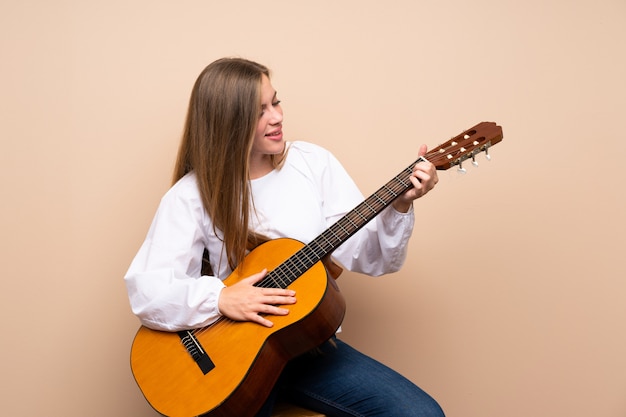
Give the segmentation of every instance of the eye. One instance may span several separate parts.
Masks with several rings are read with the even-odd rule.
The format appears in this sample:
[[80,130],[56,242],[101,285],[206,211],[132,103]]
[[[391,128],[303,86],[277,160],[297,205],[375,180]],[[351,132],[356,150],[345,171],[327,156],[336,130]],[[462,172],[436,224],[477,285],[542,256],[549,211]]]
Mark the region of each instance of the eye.
[[[272,106],[275,107],[279,105],[280,105],[281,101],[280,100],[276,100],[271,103]],[[265,113],[266,106],[264,105],[263,104],[260,114],[259,118],[260,117],[262,117]]]

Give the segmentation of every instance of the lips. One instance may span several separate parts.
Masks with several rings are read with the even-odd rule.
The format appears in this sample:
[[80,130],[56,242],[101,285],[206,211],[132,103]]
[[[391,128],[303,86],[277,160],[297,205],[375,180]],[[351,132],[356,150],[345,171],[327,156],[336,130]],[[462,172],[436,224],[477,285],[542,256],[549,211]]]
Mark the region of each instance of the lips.
[[282,136],[282,128],[268,133],[265,136],[272,139],[280,139]]

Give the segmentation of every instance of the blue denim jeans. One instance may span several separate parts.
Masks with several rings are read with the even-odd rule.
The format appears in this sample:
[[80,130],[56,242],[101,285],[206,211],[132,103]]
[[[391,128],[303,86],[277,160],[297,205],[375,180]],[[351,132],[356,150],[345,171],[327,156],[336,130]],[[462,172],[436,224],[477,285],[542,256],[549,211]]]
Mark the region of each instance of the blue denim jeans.
[[443,417],[444,413],[438,403],[426,393],[403,376],[384,365],[359,352],[340,340],[335,338],[321,346],[317,354],[309,353],[293,360],[287,365],[272,394],[256,417],[270,417],[276,398],[280,397],[290,402],[332,417]]

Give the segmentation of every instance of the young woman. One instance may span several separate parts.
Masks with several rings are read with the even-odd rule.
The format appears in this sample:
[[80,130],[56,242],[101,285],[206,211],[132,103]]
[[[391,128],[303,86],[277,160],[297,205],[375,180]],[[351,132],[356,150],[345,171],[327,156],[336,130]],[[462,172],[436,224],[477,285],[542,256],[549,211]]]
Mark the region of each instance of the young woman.
[[[286,315],[289,311],[283,306],[295,303],[299,295],[289,289],[256,287],[267,273],[264,269],[228,287],[222,283],[251,248],[269,239],[287,237],[308,243],[363,200],[363,196],[339,162],[324,148],[305,142],[286,142],[283,131],[283,112],[267,68],[257,63],[237,58],[225,58],[211,63],[199,76],[192,90],[185,128],[176,163],[173,185],[163,198],[146,238],[125,277],[132,310],[146,327],[159,330],[174,331],[208,326],[222,316],[239,321],[249,321],[272,327],[272,316]],[[444,415],[440,407],[431,397],[405,378],[333,337],[332,341],[321,346],[319,355],[302,355],[288,364],[272,394],[257,416],[270,416],[275,396],[286,396],[292,401],[330,416],[409,416],[432,417]],[[411,178],[414,187],[400,196],[379,215],[332,253],[333,259],[349,270],[375,276],[399,270],[405,260],[408,241],[414,225],[413,201],[430,191],[438,181],[435,167],[426,161],[415,165]],[[203,255],[206,249],[212,273],[202,276]],[[423,144],[418,155],[427,154]]]

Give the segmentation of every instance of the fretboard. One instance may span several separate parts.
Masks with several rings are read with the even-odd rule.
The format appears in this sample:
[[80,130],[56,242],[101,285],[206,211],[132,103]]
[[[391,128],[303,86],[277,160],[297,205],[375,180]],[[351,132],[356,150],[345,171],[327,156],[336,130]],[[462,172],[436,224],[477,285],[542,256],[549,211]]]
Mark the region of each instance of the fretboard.
[[272,271],[261,281],[257,285],[263,287],[285,288],[302,275],[323,258],[341,245],[380,213],[404,192],[413,187],[410,178],[414,165],[424,159],[420,157],[361,203],[341,218],[312,241],[294,254]]

